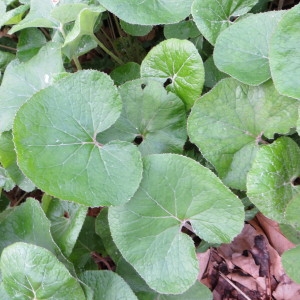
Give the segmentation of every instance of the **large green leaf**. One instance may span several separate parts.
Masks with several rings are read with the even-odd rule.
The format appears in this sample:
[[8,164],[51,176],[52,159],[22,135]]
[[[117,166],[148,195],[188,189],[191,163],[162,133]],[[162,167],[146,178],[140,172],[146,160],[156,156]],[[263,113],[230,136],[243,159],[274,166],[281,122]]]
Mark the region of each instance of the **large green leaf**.
[[298,4],[284,15],[272,37],[270,43],[270,53],[269,51],[271,73],[275,86],[281,94],[300,99],[300,59],[299,61],[300,51],[299,47],[300,33],[299,29],[300,23],[300,4]]
[[51,12],[56,5],[58,1],[48,0],[43,0],[42,6],[40,0],[31,0],[30,3],[30,10],[26,17],[20,22],[17,25],[13,26],[9,33],[12,34],[16,32],[25,28],[34,27],[41,27],[58,28],[59,26],[59,22],[52,17],[51,16]]
[[111,271],[103,270],[105,271],[85,271],[80,275],[80,279],[90,287],[93,289],[94,295],[94,300],[105,300],[112,299],[137,300],[137,298],[126,282],[118,275]]
[[252,15],[236,23],[229,27],[220,34],[216,42],[214,52],[214,60],[216,65],[221,71],[226,73],[244,83],[252,85],[257,85],[266,81],[271,77],[269,65],[269,59],[268,55],[269,51],[269,43],[271,35],[284,13],[283,11],[272,11],[264,13]]
[[292,225],[295,230],[300,231],[300,194],[297,194],[288,204],[286,208],[286,210],[285,217],[287,222]]
[[164,89],[162,84],[153,80],[144,78],[127,82],[119,88],[123,103],[123,109],[120,117],[114,125],[99,135],[96,139],[101,143],[105,143],[111,140],[121,140],[131,142],[136,141],[139,149],[143,155],[172,152],[175,153],[182,153],[184,144],[187,138],[186,128],[186,114],[184,105],[180,99],[173,93],[169,93]]
[[113,239],[124,258],[130,263],[145,280],[150,287],[160,293],[175,294],[182,293],[191,287],[197,278],[198,270],[198,264],[192,239],[187,235],[181,232],[182,227],[190,223],[195,233],[207,241],[217,243],[228,243],[241,231],[244,221],[243,205],[236,196],[228,190],[213,173],[193,160],[186,157],[174,154],[153,154],[145,157],[143,178],[139,189],[130,201],[122,206],[109,208],[109,223]]
[[194,106],[188,120],[188,133],[192,142],[196,144],[200,149],[204,157],[213,164],[222,180],[228,185],[233,188],[246,190],[246,176],[260,144],[264,142],[262,136],[272,139],[275,133],[288,133],[290,128],[295,126],[297,118],[297,113],[298,101],[294,99],[279,95],[270,80],[262,85],[255,87],[245,85],[231,78],[221,80],[209,93],[199,99]]
[[122,105],[119,93],[108,75],[95,71],[81,71],[62,79],[36,94],[20,108],[16,116],[14,126],[14,139],[19,165],[22,171],[41,189],[49,194],[64,200],[74,201],[87,206],[116,205],[123,203],[129,200],[136,190],[141,179],[142,165],[140,152],[133,144],[125,142],[115,141],[102,145],[96,141],[96,135],[110,127],[120,115]]
[[16,155],[14,148],[14,144],[13,144],[11,131],[7,132],[3,132],[0,136],[0,162],[1,164],[6,170],[9,175],[18,186],[25,191],[28,192],[32,191],[35,187],[35,185],[22,173],[17,164]]
[[58,247],[53,240],[50,231],[50,223],[43,211],[38,201],[29,197],[25,203],[12,209],[4,211],[0,216],[0,233],[1,237],[0,242],[0,254],[5,247],[15,242],[24,242],[36,245],[45,248],[57,256],[57,258],[67,266],[69,270],[73,272],[73,267],[65,258]]
[[294,183],[295,179],[300,176],[300,149],[296,143],[291,138],[285,137],[281,137],[270,145],[262,147],[257,154],[252,166],[248,174],[247,183],[247,193],[249,198],[264,215],[279,222],[285,222],[285,211],[288,204],[296,194],[300,194],[300,186]]
[[221,32],[232,24],[232,19],[247,13],[259,0],[194,0],[192,7],[192,13],[194,20],[200,31],[207,40],[213,45],[214,45],[218,36]]
[[121,19],[129,23],[133,24],[146,25],[150,25],[167,24],[179,22],[190,14],[192,4],[193,0],[142,0],[144,1],[136,0],[127,1],[121,0],[98,0],[105,8],[117,16]]
[[48,199],[49,202],[45,211],[46,215],[51,222],[51,233],[54,240],[60,248],[64,255],[68,257],[71,253],[76,242],[79,234],[83,225],[86,215],[87,211],[87,207],[80,205],[76,203],[69,202],[58,199]]
[[38,54],[28,61],[24,63],[20,63],[16,60],[12,61],[6,68],[0,90],[0,133],[11,129],[15,115],[20,106],[26,101],[35,93],[51,84],[52,75],[64,71],[60,49],[61,45],[50,42],[40,50]]
[[67,299],[70,295],[70,291],[72,291],[72,299],[81,300],[85,299],[83,291],[78,281],[73,277],[71,275],[63,264],[50,252],[44,248],[34,245],[19,242],[11,245],[4,249],[1,255],[0,263],[4,287],[8,295],[13,299],[54,299],[52,300]]
[[187,109],[190,109],[196,100],[200,97],[204,81],[204,69],[202,59],[193,43],[186,40],[170,39],[160,43],[159,45],[151,49],[150,51],[144,59],[141,65],[141,77],[155,77],[166,86],[166,89],[173,92],[182,99],[185,104]]
[[286,273],[292,280],[298,283],[300,283],[300,271],[299,273],[300,266],[300,262],[299,258],[300,254],[300,245],[298,245],[298,246],[287,251],[283,253],[282,258],[282,263]]

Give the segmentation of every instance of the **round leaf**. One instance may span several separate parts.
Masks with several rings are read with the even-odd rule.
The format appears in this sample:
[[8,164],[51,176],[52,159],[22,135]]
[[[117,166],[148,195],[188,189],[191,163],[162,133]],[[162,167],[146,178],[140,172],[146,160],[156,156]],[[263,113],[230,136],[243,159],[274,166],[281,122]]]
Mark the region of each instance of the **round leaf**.
[[80,275],[80,279],[90,287],[93,289],[94,295],[94,299],[101,300],[115,299],[130,300],[137,300],[137,298],[126,282],[120,276],[115,273],[111,271],[104,270],[102,271],[85,271]]
[[299,258],[300,254],[300,245],[298,245],[298,246],[287,251],[283,253],[282,258],[282,263],[286,273],[292,280],[298,283],[300,283],[300,271],[299,273],[300,266],[300,262]]
[[229,1],[211,0],[194,0],[192,7],[192,13],[194,20],[200,31],[207,40],[213,45],[215,44],[217,38],[221,31],[222,31],[231,25],[232,22],[231,17],[235,18],[242,15],[247,13],[259,0],[233,0]]
[[181,100],[174,93],[168,93],[158,81],[143,79],[138,79],[126,83],[118,88],[123,101],[123,109],[120,117],[114,125],[104,132],[100,133],[97,139],[102,143],[113,139],[131,142],[135,142],[143,155],[171,152],[176,153],[182,153],[187,137],[186,130],[186,115],[185,108]]
[[189,15],[191,10],[191,7],[193,0],[142,0],[144,1],[136,0],[127,1],[121,0],[98,0],[105,8],[117,16],[121,19],[127,22],[132,24],[147,25],[154,25],[175,23],[180,21]]
[[266,13],[252,15],[234,24],[222,32],[219,36],[216,42],[214,52],[214,60],[216,65],[221,71],[226,73],[244,83],[251,85],[258,85],[268,80],[271,76],[270,72],[268,55],[269,51],[269,42],[271,35],[284,13],[283,11],[271,11]]
[[281,94],[300,99],[300,86],[299,82],[300,74],[300,59],[299,61],[300,51],[299,47],[300,33],[299,29],[300,23],[300,4],[295,6],[284,15],[272,37],[270,43],[270,50],[269,54],[270,58],[270,67],[275,86]]
[[278,222],[285,222],[285,218],[284,215],[287,205],[295,195],[300,192],[299,186],[294,184],[294,180],[300,175],[300,150],[298,146],[291,138],[285,137],[281,137],[270,145],[261,148],[257,154],[252,166],[248,174],[247,183],[247,193],[249,198],[264,215]]
[[155,77],[163,83],[167,90],[173,92],[182,99],[186,106],[186,109],[190,109],[194,103],[200,96],[202,91],[204,80],[204,69],[202,60],[195,46],[190,42],[186,40],[170,39],[160,43],[159,45],[151,49],[151,50],[144,59],[141,65],[141,77]]
[[148,34],[152,29],[152,26],[148,25],[143,25],[131,24],[126,22],[122,20],[120,20],[120,24],[123,30],[127,33],[133,36],[144,36]]
[[138,79],[140,76],[140,65],[134,62],[129,62],[125,64],[117,67],[110,73],[110,77],[113,79],[116,85],[120,85],[130,80]]
[[84,293],[78,281],[73,277],[71,275],[62,263],[58,261],[56,257],[52,253],[45,249],[31,244],[21,243],[15,243],[3,250],[0,262],[4,286],[7,293],[12,299],[54,299],[52,300],[67,299],[70,295],[70,291],[72,291],[72,299],[76,299],[80,300],[85,299]]
[[118,92],[112,81],[106,74],[95,71],[81,71],[62,79],[36,94],[20,108],[16,116],[14,126],[14,139],[19,165],[22,171],[41,189],[49,194],[65,200],[74,201],[88,206],[115,205],[128,201],[136,190],[141,179],[142,163],[138,149],[130,143],[117,141],[104,145],[99,144],[96,140],[96,135],[108,128],[117,120],[121,111],[121,100]]
[[246,177],[260,144],[263,143],[262,135],[272,140],[275,133],[287,133],[291,127],[295,126],[297,118],[297,113],[298,101],[278,94],[270,80],[262,85],[255,87],[245,85],[231,78],[221,80],[209,93],[207,93],[196,102],[188,119],[188,133],[192,142],[196,144],[200,149],[205,158],[213,164],[223,182],[233,188],[244,190],[246,189]]
[[127,204],[109,209],[109,223],[113,239],[124,258],[133,266],[150,287],[160,293],[175,294],[182,293],[191,287],[197,278],[198,270],[198,264],[195,253],[194,243],[189,236],[181,232],[181,228],[189,221],[195,233],[207,241],[214,243],[228,243],[241,231],[244,221],[243,205],[235,195],[221,183],[219,179],[210,171],[193,160],[186,157],[174,154],[154,154],[144,158],[144,170],[143,177],[140,187],[134,196]]

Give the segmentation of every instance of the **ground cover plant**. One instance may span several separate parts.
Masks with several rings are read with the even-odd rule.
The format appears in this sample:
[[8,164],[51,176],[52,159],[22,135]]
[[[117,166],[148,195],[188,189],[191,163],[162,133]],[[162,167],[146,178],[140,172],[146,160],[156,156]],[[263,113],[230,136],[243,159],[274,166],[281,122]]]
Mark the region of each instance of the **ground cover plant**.
[[[1,75],[0,98],[0,299],[69,299],[72,290],[72,299],[218,299],[226,296],[213,280],[228,283],[236,293],[234,299],[294,299],[300,283],[300,178],[300,109],[300,54],[299,45],[300,5],[295,1],[237,0],[159,0],[133,1],[113,0],[0,0],[0,67]],[[233,269],[247,276],[252,272],[243,270],[234,252],[239,246],[242,259],[254,259],[257,280],[263,279],[267,288],[255,290],[233,275]],[[277,230],[276,234],[285,244],[275,255],[264,234],[259,233],[257,221]],[[269,267],[277,264],[269,259],[277,257],[284,268],[279,275]],[[226,270],[216,267],[216,256],[226,265]],[[282,290],[284,285],[293,286],[293,296]],[[248,237],[251,247],[241,246],[243,237]]]

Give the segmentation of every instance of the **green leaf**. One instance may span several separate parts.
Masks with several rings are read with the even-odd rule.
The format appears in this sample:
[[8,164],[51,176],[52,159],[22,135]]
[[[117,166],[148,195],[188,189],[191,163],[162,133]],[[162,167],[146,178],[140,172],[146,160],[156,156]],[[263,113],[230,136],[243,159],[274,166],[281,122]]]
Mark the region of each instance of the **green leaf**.
[[40,30],[36,28],[30,28],[22,30],[18,38],[17,53],[17,58],[22,62],[28,61],[29,60],[37,54],[41,47],[45,45],[47,42],[46,38]]
[[218,70],[219,69],[215,66],[214,61],[212,56],[211,56],[204,62],[205,76],[205,81],[204,85],[207,87],[211,88],[215,86],[220,80],[225,78],[229,76],[228,75]]
[[[79,15],[77,17],[73,28],[67,35],[62,49],[63,53],[67,55],[71,59],[75,55],[77,51],[83,36],[87,36],[94,37],[94,27],[99,16],[105,9],[101,7],[93,7],[89,8],[86,8],[80,11]],[[97,44],[95,41],[94,48]]]
[[219,36],[216,42],[214,52],[214,60],[216,65],[221,71],[226,73],[244,83],[251,85],[258,85],[266,81],[271,77],[269,65],[269,59],[268,55],[269,51],[269,44],[272,32],[273,32],[284,13],[284,11],[271,11],[264,13],[251,15],[248,17],[234,24],[222,32]]
[[11,190],[15,187],[15,183],[10,177],[8,173],[5,169],[0,166],[0,188],[2,188],[6,191],[10,191]]
[[15,58],[15,55],[11,53],[8,52],[0,51],[0,72],[5,70],[6,66]]
[[35,185],[22,173],[17,164],[16,155],[14,148],[14,144],[13,144],[11,131],[7,132],[5,132],[0,135],[0,161],[3,167],[4,167],[11,178],[15,183],[17,185],[23,190],[27,192],[31,192],[35,187]]
[[48,0],[43,0],[43,4],[42,6],[40,0],[31,0],[30,3],[30,10],[29,12],[23,20],[16,25],[11,28],[9,32],[11,34],[15,33],[16,32],[25,28],[34,27],[41,27],[58,28],[59,26],[59,22],[53,18],[51,16],[51,12],[55,6],[57,2],[56,1]]
[[278,222],[285,223],[285,218],[284,214],[288,204],[300,191],[299,186],[294,184],[294,180],[300,176],[300,150],[298,146],[291,138],[285,137],[281,137],[273,143],[267,146],[262,147],[258,152],[251,168],[248,174],[247,183],[247,194],[252,203],[266,216]]
[[72,203],[58,199],[51,199],[46,211],[45,210],[46,215],[51,222],[51,233],[55,242],[59,246],[62,251],[64,255],[68,257],[71,253],[76,242],[80,232],[86,216],[87,211],[87,207],[74,203]]
[[2,253],[0,262],[4,286],[7,293],[12,299],[67,299],[70,295],[70,291],[72,291],[72,299],[76,299],[80,300],[85,299],[84,293],[78,281],[73,277],[71,275],[62,263],[58,261],[56,257],[49,251],[41,247],[34,245],[19,242],[11,245],[4,249]]
[[168,39],[173,38],[182,39],[195,38],[201,35],[196,25],[193,20],[185,20],[178,23],[166,25],[164,27],[164,36]]
[[57,20],[62,24],[65,24],[76,20],[76,19],[82,10],[89,7],[87,4],[81,3],[63,3],[54,8],[51,13],[51,16]]
[[114,81],[116,85],[120,85],[126,82],[131,80],[138,79],[140,76],[140,65],[134,62],[129,62],[125,64],[117,67],[110,73],[110,76]]
[[101,133],[97,136],[97,140],[101,143],[105,143],[111,140],[121,140],[131,142],[135,142],[143,155],[158,153],[166,153],[170,152],[177,153],[182,153],[185,142],[187,138],[186,129],[186,115],[185,108],[181,100],[174,93],[168,93],[159,82],[149,79],[137,79],[126,83],[120,86],[119,90],[123,103],[123,109],[120,117],[114,125],[107,130]]
[[300,194],[298,194],[289,202],[286,208],[286,212],[285,217],[287,222],[291,225],[297,230],[300,231]]
[[300,274],[299,270],[300,266],[300,262],[299,258],[300,254],[300,244],[296,247],[291,249],[284,252],[282,256],[282,262],[284,269],[286,273],[291,279],[297,283],[300,283]]
[[121,112],[121,101],[119,93],[108,75],[95,71],[81,71],[62,79],[36,94],[20,108],[16,116],[14,126],[14,139],[19,165],[22,171],[41,189],[49,194],[61,199],[73,201],[87,206],[116,205],[127,202],[137,189],[141,179],[142,167],[141,156],[137,148],[131,143],[116,141],[101,146],[96,140],[96,135],[110,127],[117,119]]
[[245,14],[259,1],[257,0],[230,0],[232,1],[224,0],[194,0],[192,7],[192,13],[194,20],[200,31],[207,40],[213,45],[214,45],[219,34],[225,29],[229,27],[232,23],[232,18],[235,18]]
[[40,50],[38,54],[28,61],[24,63],[20,63],[16,60],[12,61],[6,68],[0,89],[0,133],[12,129],[13,120],[17,111],[23,103],[27,101],[33,94],[49,85],[53,74],[64,71],[61,55],[60,45],[55,43],[49,42]]
[[124,280],[120,276],[115,273],[111,271],[103,270],[105,271],[86,271],[79,276],[81,280],[93,289],[94,293],[94,299],[101,300],[116,299],[133,300],[137,300],[137,298],[133,292]]
[[299,245],[300,243],[300,230],[296,230],[293,226],[286,224],[279,224],[280,226],[280,230],[284,236],[288,239],[293,243],[296,245]]
[[170,39],[160,43],[159,45],[151,49],[150,51],[144,59],[141,65],[141,77],[155,77],[166,86],[166,89],[173,92],[182,99],[186,106],[187,110],[191,108],[196,100],[200,97],[204,81],[204,69],[202,60],[195,46],[190,42],[186,40]]
[[24,242],[36,245],[45,248],[54,254],[60,261],[66,265],[69,270],[73,272],[73,267],[62,254],[60,250],[53,240],[50,231],[50,223],[43,211],[38,201],[32,198],[28,198],[25,203],[12,209],[4,211],[0,216],[0,233],[1,237],[0,244],[0,254],[5,247],[15,242]]
[[191,141],[197,145],[205,158],[215,166],[219,176],[225,184],[233,188],[244,190],[246,189],[246,177],[260,144],[265,143],[262,136],[272,140],[275,133],[288,133],[290,128],[295,126],[297,118],[297,113],[298,101],[278,94],[271,81],[265,83],[256,87],[245,85],[231,78],[221,80],[209,93],[203,96],[196,102],[188,119],[188,133]]
[[185,299],[192,300],[212,300],[213,296],[210,290],[204,285],[198,282],[195,282],[195,283],[192,287],[182,294],[178,295],[166,295],[150,293],[137,293],[139,300],[181,300]]
[[137,0],[128,1],[118,0],[110,1],[112,0],[98,0],[105,8],[114,14],[121,19],[127,22],[132,24],[147,25],[154,25],[175,23],[180,21],[189,15],[191,10],[191,7],[193,0],[147,0],[143,1]]
[[148,34],[152,29],[152,26],[148,25],[143,25],[131,24],[126,22],[122,20],[120,20],[120,24],[123,30],[127,33],[133,36],[144,36]]
[[186,157],[174,154],[155,154],[144,157],[144,169],[143,178],[139,189],[130,201],[126,205],[109,208],[108,218],[112,236],[115,243],[123,256],[136,270],[151,288],[160,293],[180,294],[189,289],[195,282],[198,272],[198,264],[192,239],[187,235],[181,232],[182,226],[189,226],[189,221],[194,232],[205,240],[218,243],[229,243],[243,228],[244,216],[243,205],[235,195],[229,191],[213,173],[193,160]]
[[300,99],[300,86],[299,82],[300,74],[300,62],[299,58],[300,54],[299,44],[300,36],[299,28],[300,24],[300,3],[291,9],[283,16],[271,38],[269,55],[270,59],[270,67],[275,86],[281,94],[299,99]]
[[29,8],[29,5],[21,5],[13,9],[8,11],[0,17],[0,27],[2,27],[4,25],[10,25],[18,23],[21,21],[22,17]]

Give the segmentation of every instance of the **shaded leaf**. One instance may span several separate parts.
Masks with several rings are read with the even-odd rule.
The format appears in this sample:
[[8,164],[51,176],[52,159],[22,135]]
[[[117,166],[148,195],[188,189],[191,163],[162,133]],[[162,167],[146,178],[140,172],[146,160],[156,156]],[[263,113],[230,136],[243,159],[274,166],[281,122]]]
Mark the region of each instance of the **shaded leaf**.
[[185,108],[181,100],[174,93],[168,93],[159,82],[150,79],[144,78],[127,82],[120,86],[119,90],[123,103],[123,107],[121,115],[115,124],[107,130],[101,133],[97,136],[97,140],[101,143],[105,143],[111,140],[121,140],[135,143],[143,155],[158,153],[166,153],[170,152],[177,153],[182,153],[184,144],[187,138],[186,129],[186,115]]
[[[269,42],[273,32],[284,13],[284,11],[270,11],[265,13],[251,15],[243,20],[237,22],[222,32],[219,36],[216,42],[213,56],[215,63],[219,70],[228,74],[242,82],[251,85],[258,85],[266,81],[271,77],[269,65]],[[247,34],[249,31],[251,27],[251,33]]]
[[120,24],[123,30],[127,33],[133,36],[144,36],[148,34],[152,29],[152,26],[148,25],[144,25],[132,24],[126,22],[122,20],[120,20]]
[[125,64],[117,67],[110,73],[110,76],[114,81],[116,85],[120,85],[126,82],[131,80],[138,79],[140,76],[140,65],[134,62],[129,62]]
[[247,86],[231,78],[221,80],[209,93],[203,96],[196,102],[188,119],[188,133],[192,142],[196,144],[205,158],[213,164],[217,171],[220,178],[228,185],[233,188],[244,190],[246,189],[246,177],[260,144],[265,143],[263,136],[267,138],[272,139],[275,133],[288,133],[290,128],[295,126],[297,118],[297,112],[298,102],[293,99],[279,95],[270,81],[256,87]]
[[300,275],[299,271],[300,265],[299,257],[300,253],[300,245],[298,245],[298,246],[287,251],[283,253],[282,258],[282,263],[285,270],[288,276],[293,280],[298,283],[300,283]]
[[195,38],[201,35],[196,25],[193,20],[185,20],[178,23],[165,25],[164,28],[164,36],[168,39],[173,38],[182,39]]
[[142,167],[140,154],[137,148],[131,143],[116,141],[101,146],[96,140],[96,135],[110,127],[120,115],[122,103],[118,92],[112,81],[106,74],[95,71],[81,71],[62,79],[36,94],[26,103],[21,107],[16,116],[14,126],[14,139],[20,168],[38,187],[49,194],[61,199],[73,201],[87,206],[116,205],[127,202],[136,190],[141,179]]
[[44,248],[34,245],[19,242],[11,245],[4,249],[1,255],[0,263],[4,286],[7,293],[12,299],[66,299],[70,294],[70,289],[72,292],[72,299],[76,299],[80,300],[85,299],[83,292],[78,281],[73,277],[71,275],[62,263],[58,261],[56,257],[49,251]]
[[204,81],[204,69],[202,60],[195,46],[190,42],[186,40],[169,39],[152,48],[144,59],[141,65],[141,77],[156,77],[156,79],[163,83],[167,90],[173,92],[182,99],[186,106],[187,110],[191,108],[195,101],[200,97]]
[[144,170],[142,182],[137,192],[126,205],[110,208],[108,218],[112,236],[115,243],[123,256],[137,271],[151,288],[160,293],[170,293],[175,294],[182,293],[191,287],[197,278],[198,270],[198,264],[195,253],[193,242],[187,235],[181,232],[182,228],[188,221],[197,235],[210,242],[226,243],[239,233],[243,226],[244,218],[243,206],[236,196],[230,192],[212,172],[189,158],[174,154],[157,154],[144,157]]
[[10,25],[18,23],[21,21],[22,17],[29,8],[29,5],[21,5],[9,11],[8,11],[1,16],[0,19],[0,27],[2,27],[4,25]]

